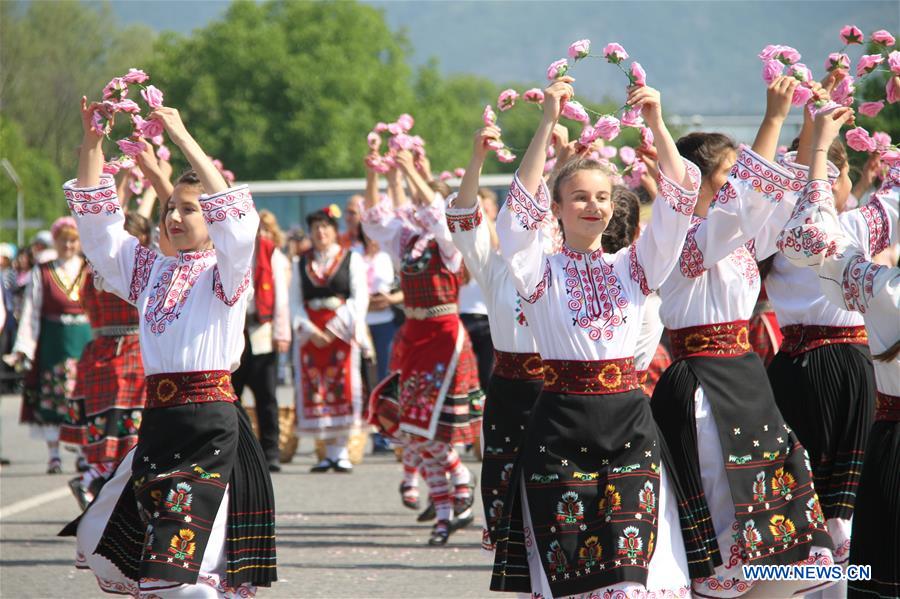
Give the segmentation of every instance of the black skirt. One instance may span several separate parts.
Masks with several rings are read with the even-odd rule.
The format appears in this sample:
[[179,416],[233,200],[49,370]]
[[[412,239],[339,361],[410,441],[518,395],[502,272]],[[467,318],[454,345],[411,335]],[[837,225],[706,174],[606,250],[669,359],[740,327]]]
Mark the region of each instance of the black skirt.
[[[131,483],[124,488],[94,552],[110,561],[127,577],[135,581],[150,578],[195,585],[214,521],[227,487],[229,494],[226,534],[227,582],[233,588],[245,583],[266,587],[277,579],[274,522],[274,495],[265,458],[244,411],[239,405],[227,401],[189,404],[145,410],[139,440],[133,457]],[[77,531],[77,519],[62,530],[61,536],[74,535]]]
[[816,489],[826,518],[850,519],[853,515],[866,446],[874,415],[875,391],[874,371],[868,346],[853,344],[834,344],[819,347],[797,355],[781,352],[776,355],[767,371],[778,407],[787,423],[795,432],[810,456]]
[[495,545],[497,525],[504,512],[504,504],[516,457],[524,439],[527,424],[534,405],[543,385],[543,379],[514,380],[492,374],[489,383],[483,418],[482,443],[481,493],[491,547]]
[[520,495],[521,483],[524,479],[535,541],[553,596],[576,594],[627,581],[645,585],[657,531],[659,481],[662,447],[647,397],[639,390],[603,395],[577,395],[543,391],[536,403],[512,473],[506,500],[507,508],[498,525],[496,550],[491,589],[496,591],[531,592]]
[[871,429],[857,497],[853,526],[853,542],[850,549],[850,564],[871,565],[871,581],[848,581],[848,596],[855,599],[900,598],[900,421],[876,421]]
[[[669,367],[657,385],[651,403],[653,412],[672,455],[684,495],[679,498],[692,516],[702,544],[693,547],[694,538],[685,535],[685,542],[691,563],[704,554],[718,567],[723,559],[714,528],[703,488],[699,462],[695,415],[695,391],[702,385],[718,430],[727,479],[735,507],[741,561],[754,564],[792,564],[808,558],[812,546],[833,548],[812,482],[812,476],[804,448],[778,411],[761,362],[757,354],[750,352],[738,357],[690,357],[679,360]],[[692,578],[698,577],[692,569]]]

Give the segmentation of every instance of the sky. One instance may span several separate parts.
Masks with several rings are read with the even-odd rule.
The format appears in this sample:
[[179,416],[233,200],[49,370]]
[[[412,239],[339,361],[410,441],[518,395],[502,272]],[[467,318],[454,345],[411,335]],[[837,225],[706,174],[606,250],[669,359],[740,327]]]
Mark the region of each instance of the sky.
[[[844,24],[855,24],[867,34],[879,28],[900,34],[900,0],[788,1],[631,1],[627,2],[497,1],[366,1],[380,9],[393,30],[404,31],[412,45],[412,64],[422,64],[434,57],[445,74],[472,73],[503,83],[543,85],[547,64],[565,56],[570,42],[588,37],[597,52],[608,42],[619,42],[648,72],[648,83],[661,89],[665,110],[684,115],[751,115],[764,111],[765,92],[758,53],[768,43],[786,44],[798,49],[816,76],[822,77],[827,54],[842,49],[838,33]],[[123,23],[143,23],[158,31],[171,30],[186,34],[222,16],[230,2],[218,0],[112,0],[112,8]],[[578,94],[594,100],[623,96],[624,76],[613,67],[596,59],[579,63],[574,70]],[[863,53],[857,45],[849,50],[854,59]]]

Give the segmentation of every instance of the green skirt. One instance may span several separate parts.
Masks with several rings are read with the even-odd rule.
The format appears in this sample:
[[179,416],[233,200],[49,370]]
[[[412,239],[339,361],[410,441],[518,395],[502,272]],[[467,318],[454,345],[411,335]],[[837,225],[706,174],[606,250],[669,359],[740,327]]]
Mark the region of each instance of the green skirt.
[[77,370],[76,366],[84,347],[91,339],[91,328],[88,322],[70,324],[42,318],[37,347],[37,358],[26,380],[24,394],[24,401],[21,422],[49,426],[58,426],[66,421],[67,413],[67,398],[75,385]]

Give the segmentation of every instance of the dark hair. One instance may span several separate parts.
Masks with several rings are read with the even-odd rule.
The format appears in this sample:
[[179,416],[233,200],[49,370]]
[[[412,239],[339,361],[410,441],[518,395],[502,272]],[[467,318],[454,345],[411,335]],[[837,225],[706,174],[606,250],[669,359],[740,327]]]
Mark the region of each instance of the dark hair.
[[182,184],[192,186],[197,186],[202,187],[202,183],[197,173],[193,169],[189,169],[180,176],[176,182],[176,186]]
[[127,232],[138,239],[141,245],[147,245],[151,238],[151,224],[149,219],[135,212],[128,212],[125,217],[125,222],[124,227]]
[[[842,170],[849,162],[846,148],[839,137],[834,139],[827,152],[827,160],[831,162],[838,170]],[[799,147],[799,136],[792,141],[789,150],[792,151],[797,151]]]
[[619,185],[615,185],[612,190],[613,212],[607,227],[602,236],[602,246],[605,253],[615,253],[633,242],[640,220],[640,207],[638,195],[626,187]]
[[599,171],[605,176],[611,180],[612,173],[609,167],[593,159],[585,157],[577,157],[568,161],[556,170],[552,176],[551,185],[551,192],[552,200],[556,202],[560,202],[560,189],[562,184],[576,173],[583,170],[595,170]]
[[726,135],[719,133],[694,132],[680,138],[676,143],[679,154],[696,165],[700,171],[703,178],[710,176],[721,164],[728,150],[736,151],[737,146],[733,139]]
[[338,221],[324,210],[326,209],[322,209],[310,213],[306,218],[307,228],[311,231],[315,223],[322,222],[332,226],[336,230],[338,230]]

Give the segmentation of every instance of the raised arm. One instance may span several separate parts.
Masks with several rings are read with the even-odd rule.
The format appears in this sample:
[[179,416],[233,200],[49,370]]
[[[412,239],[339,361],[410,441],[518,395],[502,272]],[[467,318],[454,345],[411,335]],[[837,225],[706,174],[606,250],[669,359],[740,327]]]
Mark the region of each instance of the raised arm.
[[[174,188],[171,182],[172,167],[168,161],[158,160],[151,145],[144,140],[144,150],[135,157],[138,165],[151,184],[152,188],[161,204],[166,203],[171,196]],[[145,201],[137,209],[138,213],[152,221],[154,201]]]
[[700,186],[700,173],[697,167],[680,156],[662,117],[660,93],[653,88],[643,86],[630,89],[628,100],[630,105],[640,105],[643,118],[653,134],[657,148],[659,169],[657,192],[650,223],[635,243],[628,248],[629,270],[631,278],[638,284],[645,295],[660,287],[678,262],[690,225]]
[[81,110],[83,129],[83,138],[79,154],[78,178],[64,184],[64,191],[69,208],[77,222],[84,252],[93,267],[105,281],[105,288],[131,303],[135,302],[148,283],[151,270],[158,257],[157,253],[139,245],[138,240],[124,230],[124,215],[115,191],[115,182],[112,176],[102,175],[103,157],[101,145],[102,137],[91,128],[91,121],[95,112],[103,109],[97,102],[89,105],[83,97]]

